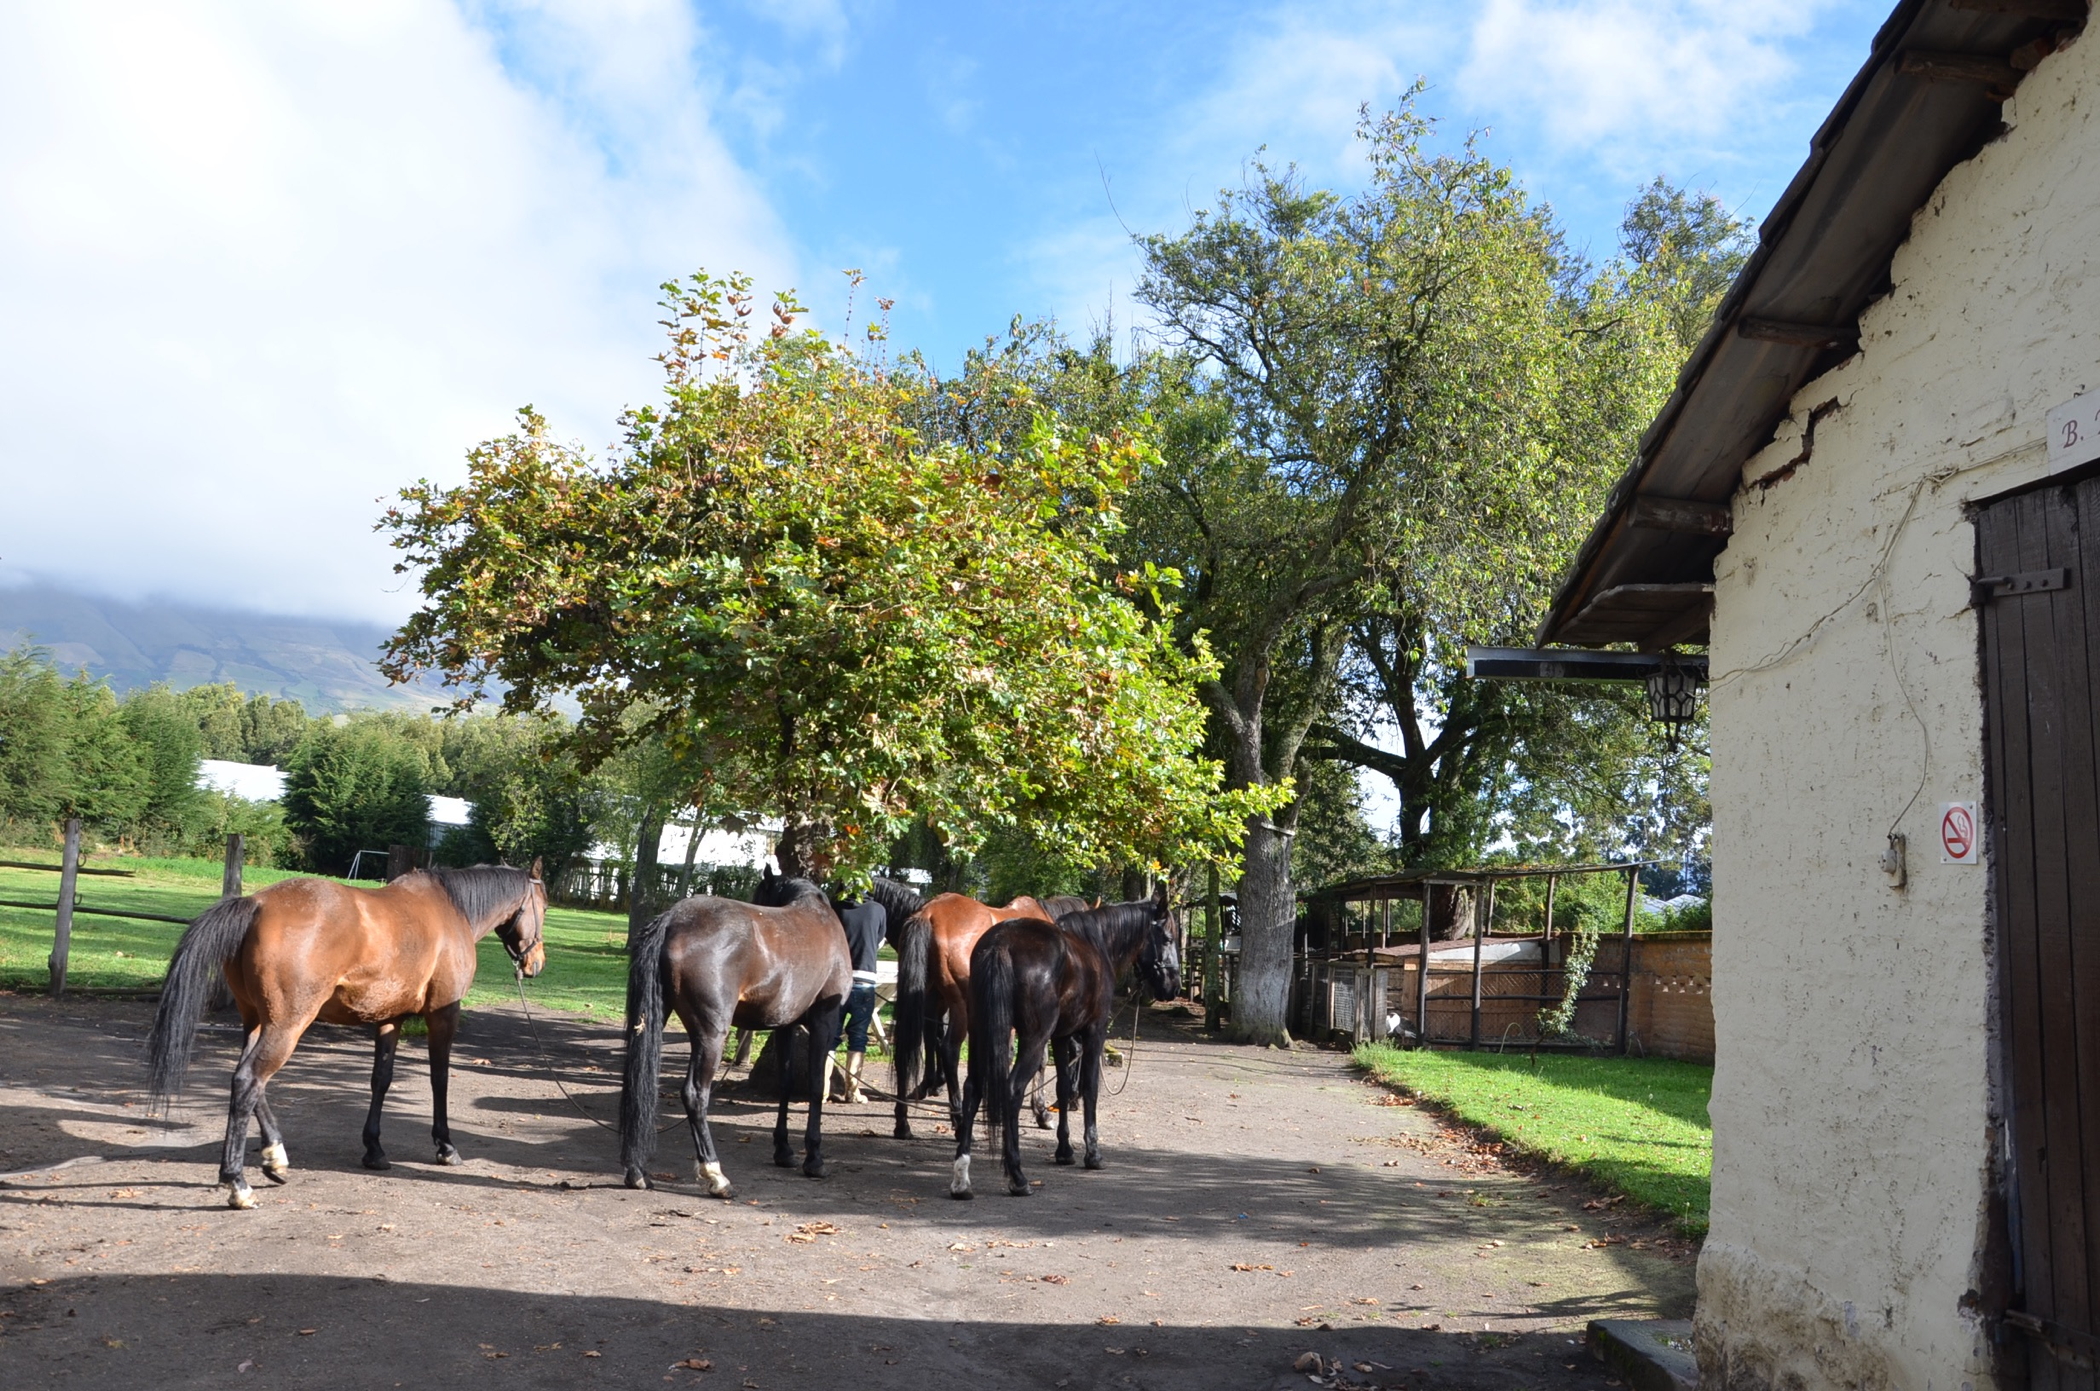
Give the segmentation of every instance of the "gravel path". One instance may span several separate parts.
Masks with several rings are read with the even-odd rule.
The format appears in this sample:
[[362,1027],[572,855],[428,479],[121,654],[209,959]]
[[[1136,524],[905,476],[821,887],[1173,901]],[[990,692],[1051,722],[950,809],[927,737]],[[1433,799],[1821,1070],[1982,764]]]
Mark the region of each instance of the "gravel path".
[[[1106,1171],[1053,1168],[1046,1132],[1025,1140],[1036,1196],[1006,1198],[987,1159],[974,1203],[946,1198],[948,1136],[892,1141],[886,1107],[829,1109],[827,1181],[770,1167],[770,1109],[731,1089],[715,1114],[736,1201],[707,1200],[687,1181],[642,1194],[618,1187],[614,1138],[578,1116],[556,1092],[516,1009],[472,1012],[455,1055],[452,1120],[464,1167],[428,1165],[428,1082],[420,1047],[405,1044],[387,1115],[391,1173],[357,1168],[370,1043],[349,1030],[316,1028],[272,1089],[295,1170],[287,1187],[257,1183],[258,1212],[226,1211],[213,1167],[236,1031],[209,1025],[189,1095],[166,1126],[142,1117],[138,1058],[149,1007],[0,995],[0,1172],[90,1155],[104,1159],[0,1181],[0,1382],[9,1387],[847,1386],[862,1387],[1599,1387],[1614,1384],[1574,1341],[1589,1318],[1684,1315],[1692,1301],[1690,1252],[1566,1180],[1508,1172],[1450,1128],[1356,1079],[1339,1054],[1221,1047],[1153,1015],[1131,1071],[1110,1070],[1101,1121]],[[611,1119],[617,1094],[618,1032],[600,1021],[539,1016],[552,1063],[593,1114]],[[654,1167],[690,1177],[687,1143],[672,1130]],[[1323,1357],[1316,1382],[1293,1366],[1309,1350]],[[668,1079],[682,1073],[684,1039],[673,1032]]]

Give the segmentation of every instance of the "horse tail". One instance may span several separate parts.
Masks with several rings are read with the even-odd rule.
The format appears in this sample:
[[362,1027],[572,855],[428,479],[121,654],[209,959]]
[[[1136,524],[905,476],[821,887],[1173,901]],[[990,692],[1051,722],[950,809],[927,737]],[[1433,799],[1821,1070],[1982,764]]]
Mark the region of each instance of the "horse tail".
[[626,1004],[626,1052],[620,1114],[621,1158],[630,1180],[638,1173],[644,1174],[656,1143],[656,1116],[663,1031],[666,1017],[661,965],[673,908],[656,916],[640,929],[633,942]]
[[198,1025],[221,969],[240,947],[255,921],[260,905],[254,896],[225,899],[208,909],[189,925],[173,952],[147,1042],[149,1111],[162,1111],[180,1093],[191,1058]]
[[988,947],[973,953],[971,987],[970,1068],[979,1099],[987,1107],[988,1119],[995,1116],[1002,1126],[1006,1118],[1017,978],[1011,950],[1005,942],[993,940]]
[[932,1041],[929,1030],[929,985],[932,948],[932,923],[922,912],[904,921],[897,947],[899,973],[894,1005],[894,1061],[896,1077],[895,1093],[901,1104],[917,1087]]

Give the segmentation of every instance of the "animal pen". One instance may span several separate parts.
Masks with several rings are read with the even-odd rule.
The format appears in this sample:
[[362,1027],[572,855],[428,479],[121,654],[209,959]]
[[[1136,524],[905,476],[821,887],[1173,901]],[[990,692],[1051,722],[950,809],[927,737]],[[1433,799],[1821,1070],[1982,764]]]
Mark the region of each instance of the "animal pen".
[[[1362,879],[1323,888],[1307,896],[1293,1004],[1300,1033],[1314,1039],[1341,1032],[1360,1042],[1387,1039],[1414,1046],[1561,1048],[1628,1050],[1634,930],[1640,862],[1595,865],[1420,871]],[[1565,931],[1565,912],[1556,920],[1556,899],[1563,880],[1609,873],[1625,878],[1624,917],[1616,934],[1598,933],[1565,1033],[1547,1034],[1540,1015],[1564,999],[1571,965],[1579,970],[1578,934]],[[1538,922],[1516,933],[1494,931],[1498,888],[1517,880],[1545,880],[1544,907]],[[1465,924],[1461,935],[1432,941],[1433,905]],[[1420,903],[1419,926],[1412,934],[1394,932],[1394,904]]]

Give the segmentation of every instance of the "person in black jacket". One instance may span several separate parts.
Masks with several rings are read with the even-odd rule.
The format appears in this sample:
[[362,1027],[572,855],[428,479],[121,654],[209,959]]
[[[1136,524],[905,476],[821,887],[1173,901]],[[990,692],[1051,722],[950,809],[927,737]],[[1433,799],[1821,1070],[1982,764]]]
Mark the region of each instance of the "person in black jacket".
[[[847,1051],[843,1104],[862,1104],[861,1078],[870,1026],[876,1009],[877,955],[887,933],[887,913],[881,902],[855,897],[834,900],[834,906],[847,936],[853,971],[852,986],[844,1007],[843,1030]],[[825,1088],[829,1094],[832,1063],[827,1057]]]

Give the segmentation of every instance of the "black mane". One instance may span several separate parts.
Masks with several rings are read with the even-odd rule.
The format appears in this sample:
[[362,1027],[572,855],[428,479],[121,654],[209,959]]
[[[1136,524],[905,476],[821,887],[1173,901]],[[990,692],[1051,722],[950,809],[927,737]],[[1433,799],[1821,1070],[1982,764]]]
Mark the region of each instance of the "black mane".
[[872,880],[866,897],[882,905],[886,912],[889,926],[894,931],[901,928],[902,924],[922,911],[925,903],[923,897],[910,886],[891,879],[877,877]]
[[775,907],[791,906],[806,897],[814,897],[829,906],[830,900],[822,888],[812,880],[802,877],[776,876],[761,882],[753,901],[756,906]]
[[436,879],[461,914],[478,929],[485,923],[509,918],[523,903],[531,886],[531,874],[528,870],[496,865],[479,865],[465,868],[434,868],[418,872]]
[[1058,927],[1086,938],[1112,963],[1125,963],[1135,955],[1156,915],[1153,901],[1143,900],[1069,912],[1057,918]]

